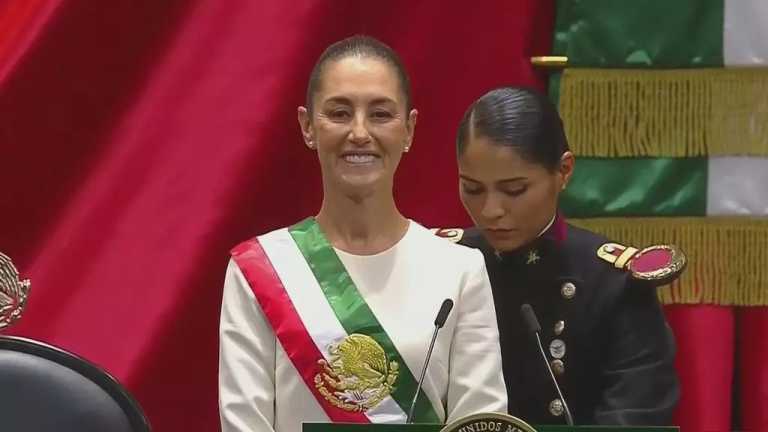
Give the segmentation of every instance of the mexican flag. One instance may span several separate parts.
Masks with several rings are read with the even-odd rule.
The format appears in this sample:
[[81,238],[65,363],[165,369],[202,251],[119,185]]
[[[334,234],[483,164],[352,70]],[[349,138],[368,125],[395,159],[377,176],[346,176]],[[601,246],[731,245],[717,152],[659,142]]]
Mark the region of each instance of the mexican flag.
[[627,242],[640,245],[672,241],[685,249],[691,263],[686,276],[659,294],[666,303],[768,306],[768,184],[768,3],[764,0],[698,0],[617,2],[608,0],[558,1],[553,54],[568,56],[568,68],[552,77],[551,94],[558,101],[573,151],[577,156],[577,171],[563,199],[563,211],[578,224]]

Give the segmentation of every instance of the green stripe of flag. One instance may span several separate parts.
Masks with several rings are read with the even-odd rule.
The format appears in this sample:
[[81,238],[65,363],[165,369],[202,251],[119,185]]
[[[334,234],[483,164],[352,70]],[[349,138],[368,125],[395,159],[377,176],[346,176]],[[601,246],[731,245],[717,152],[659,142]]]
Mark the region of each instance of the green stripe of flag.
[[561,207],[566,216],[575,218],[625,216],[704,216],[706,212],[708,169],[708,158],[577,158],[574,174],[561,198]]
[[724,0],[636,0],[628,1],[606,0],[558,0],[553,49],[555,55],[566,55],[570,66],[605,67],[664,67],[668,68],[705,67],[718,67],[723,65],[723,44]]
[[[385,350],[389,361],[395,361],[400,365],[399,374],[391,396],[405,413],[409,412],[411,400],[417,388],[417,381],[393,343],[361,295],[342,263],[322,232],[314,218],[309,218],[289,228],[289,232],[306,260],[340,323],[348,334],[356,333],[370,336]],[[433,423],[440,423],[431,402],[421,390],[413,417],[416,422]]]

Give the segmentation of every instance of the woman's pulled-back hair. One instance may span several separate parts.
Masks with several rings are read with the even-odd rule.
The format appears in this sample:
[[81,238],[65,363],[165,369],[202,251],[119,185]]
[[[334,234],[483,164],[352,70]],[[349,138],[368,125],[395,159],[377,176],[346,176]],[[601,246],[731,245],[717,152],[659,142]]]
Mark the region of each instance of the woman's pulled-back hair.
[[399,57],[389,46],[374,38],[362,35],[355,35],[332,44],[321,54],[311,72],[307,89],[306,100],[307,109],[312,113],[313,97],[320,87],[322,74],[325,67],[330,61],[338,61],[348,57],[376,58],[392,66],[395,70],[398,77],[401,89],[405,97],[406,110],[411,111],[411,93],[410,82],[402,62]]
[[561,119],[555,106],[546,96],[534,90],[520,87],[501,87],[490,91],[481,97],[468,108],[459,126],[456,142],[458,156],[463,155],[470,137],[485,137],[495,144],[516,150],[524,160],[541,165],[551,171],[557,169],[561,157],[569,148]]

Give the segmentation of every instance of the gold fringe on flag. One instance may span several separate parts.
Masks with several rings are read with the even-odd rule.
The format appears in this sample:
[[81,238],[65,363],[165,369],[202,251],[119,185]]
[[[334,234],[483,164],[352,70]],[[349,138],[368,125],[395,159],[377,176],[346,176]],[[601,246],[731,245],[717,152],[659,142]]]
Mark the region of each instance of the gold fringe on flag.
[[680,278],[671,285],[659,289],[659,299],[666,304],[710,304],[736,306],[768,306],[768,218],[732,217],[682,217],[678,218],[614,218],[570,219],[570,223],[602,234],[615,241],[640,248],[653,244],[674,244],[683,249],[688,259],[688,266]]
[[735,155],[768,156],[768,68],[661,70],[609,69],[584,69],[572,68],[564,70],[560,86],[560,109],[572,149],[578,156],[609,157],[685,157]]

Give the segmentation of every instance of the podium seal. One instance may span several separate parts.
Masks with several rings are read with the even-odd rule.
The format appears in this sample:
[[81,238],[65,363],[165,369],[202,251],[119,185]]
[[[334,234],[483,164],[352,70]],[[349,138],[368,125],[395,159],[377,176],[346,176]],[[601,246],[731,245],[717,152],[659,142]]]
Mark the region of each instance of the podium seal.
[[440,432],[537,432],[534,428],[522,420],[513,416],[507,414],[497,413],[479,413],[460,418],[450,423],[443,427]]

